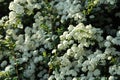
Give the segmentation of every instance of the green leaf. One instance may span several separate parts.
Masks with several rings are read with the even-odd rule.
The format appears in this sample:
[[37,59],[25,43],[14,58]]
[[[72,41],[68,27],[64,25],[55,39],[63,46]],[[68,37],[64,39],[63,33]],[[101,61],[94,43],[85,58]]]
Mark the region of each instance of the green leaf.
[[43,57],[46,57],[47,55],[45,51],[43,53]]

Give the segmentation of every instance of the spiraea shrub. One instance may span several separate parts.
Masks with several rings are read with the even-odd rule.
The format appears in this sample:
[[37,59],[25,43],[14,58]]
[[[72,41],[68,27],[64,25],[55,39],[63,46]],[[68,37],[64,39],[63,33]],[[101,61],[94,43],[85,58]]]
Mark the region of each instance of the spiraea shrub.
[[119,24],[120,18],[120,0],[0,0],[0,80],[119,80],[120,78],[120,22]]

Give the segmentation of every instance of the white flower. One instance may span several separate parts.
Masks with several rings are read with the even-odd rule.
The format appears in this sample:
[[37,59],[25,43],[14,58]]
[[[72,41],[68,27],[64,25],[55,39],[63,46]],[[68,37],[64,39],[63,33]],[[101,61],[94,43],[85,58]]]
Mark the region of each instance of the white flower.
[[82,8],[81,3],[81,1],[76,1],[78,0],[72,1],[68,0],[64,1],[60,1],[58,0],[58,2],[55,6],[58,11],[58,15],[59,14],[65,17],[65,19],[72,18],[75,20],[80,20],[80,21],[84,19],[82,18],[83,16],[81,13],[80,9]]
[[61,35],[60,38],[60,40],[64,40],[66,36],[65,35]]
[[25,0],[14,0],[14,3],[25,3],[27,1]]
[[38,59],[40,60],[38,61],[40,61],[44,60],[43,59],[42,55],[41,57],[40,55]]
[[2,67],[5,67],[7,65],[7,61],[5,60],[3,61],[2,62],[0,66]]
[[10,71],[14,69],[15,68],[11,65],[8,65],[5,69],[5,71]]
[[93,77],[91,77],[87,80],[95,80],[95,78]]
[[120,37],[115,37],[117,38],[112,39],[112,43],[118,45],[120,45]]
[[36,51],[33,51],[33,56],[39,55],[38,54],[38,50],[34,50]]
[[61,18],[61,23],[63,23],[66,19],[67,21],[67,18],[64,14]]
[[116,65],[112,65],[114,66],[109,67],[109,73],[112,74],[116,74],[115,69],[116,71]]
[[68,34],[66,34],[65,38],[66,36],[66,39],[70,40],[72,37],[72,35]]
[[73,20],[77,20],[76,21],[80,19],[81,20],[85,20],[85,18],[84,18],[82,13],[78,12],[80,13],[73,14],[73,16],[72,14],[68,14],[68,16],[72,15],[72,17],[75,19]]
[[87,77],[83,76],[79,79],[82,80],[87,80]]
[[30,33],[32,29],[30,27],[26,27],[25,30],[26,35],[27,34],[31,34]]
[[67,47],[69,43],[67,42],[69,41],[64,40],[63,43],[64,46]]
[[110,47],[111,45],[110,41],[107,41],[104,43],[105,47]]
[[15,20],[15,19],[17,15],[14,11],[11,11],[9,14],[9,20],[11,21]]
[[87,71],[87,68],[86,67],[82,67],[82,71],[85,72]]
[[95,77],[96,76],[99,76],[100,74],[100,70],[98,69],[97,68],[94,72]]
[[15,32],[12,33],[12,37],[15,41],[17,38],[17,36]]
[[24,57],[22,58],[21,59],[22,62],[27,62],[28,61],[28,57]]
[[94,0],[93,4],[94,2],[94,6],[95,5],[100,1],[98,0]]
[[52,75],[47,79],[49,80],[53,80],[54,78],[54,76]]
[[54,49],[53,48],[52,53],[56,53],[56,49]]
[[61,49],[59,50],[63,49],[63,45],[62,44],[58,44],[57,48],[58,46],[58,49]]
[[23,24],[18,24],[18,26],[17,27],[21,29],[23,29]]
[[92,25],[86,25],[86,29],[90,29],[88,30],[92,29]]
[[11,2],[9,6],[9,9],[14,11],[18,14],[23,14],[24,12],[24,10],[22,6],[17,3]]
[[116,35],[118,36],[116,37],[120,37],[120,31],[118,31]]
[[73,25],[69,25],[68,30],[71,31],[75,28],[74,27]]
[[14,33],[14,30],[13,29],[9,29],[5,32],[10,35]]
[[120,66],[118,66],[118,69],[116,71],[117,74],[120,75]]
[[88,65],[88,70],[91,71],[92,71],[96,68],[95,67],[92,63],[89,67]]
[[56,35],[52,35],[52,39],[53,41],[59,37]]
[[78,54],[74,54],[74,58],[76,59],[80,59],[79,58],[81,55],[81,53],[76,53]]
[[22,57],[31,57],[31,54],[32,50],[30,53],[27,51],[23,51],[24,53],[23,52]]
[[29,70],[25,70],[23,74],[24,76],[24,77],[28,78],[33,74],[33,70],[27,69]]
[[37,3],[34,5],[34,8],[41,9],[41,4]]
[[72,63],[68,60],[70,59],[68,59],[64,56],[62,57],[61,58],[61,65],[63,66],[67,66],[71,64]]
[[77,76],[77,72],[75,70],[71,70],[69,71],[72,76]]
[[[21,33],[17,38],[19,42],[20,40],[21,45],[23,43],[24,39],[23,40],[23,35]],[[17,42],[17,41],[16,40],[16,42]]]
[[112,41],[113,37],[112,36],[108,36],[107,35],[106,40]]
[[112,58],[112,56],[108,56],[108,58],[106,59],[111,60]]
[[115,80],[114,76],[110,76],[108,80]]
[[9,6],[10,11],[11,10],[14,10],[15,8],[15,6],[13,6],[17,3],[11,2]]
[[67,31],[64,31],[63,35],[65,36],[69,33]]
[[78,52],[79,50],[79,48],[75,46],[72,46],[71,49],[73,52]]
[[50,43],[49,42],[50,38],[48,38],[44,40],[44,44]]
[[77,80],[77,78],[73,78],[72,80]]
[[67,50],[67,55],[70,56],[72,52],[72,50],[70,49]]
[[85,27],[83,23],[79,23],[74,29],[76,31],[84,29]]
[[93,76],[93,72],[92,71],[88,71],[87,76],[89,78]]
[[39,61],[39,57],[35,57],[34,59],[34,63],[38,63]]
[[70,40],[69,43],[69,44],[73,44],[74,42],[74,40]]

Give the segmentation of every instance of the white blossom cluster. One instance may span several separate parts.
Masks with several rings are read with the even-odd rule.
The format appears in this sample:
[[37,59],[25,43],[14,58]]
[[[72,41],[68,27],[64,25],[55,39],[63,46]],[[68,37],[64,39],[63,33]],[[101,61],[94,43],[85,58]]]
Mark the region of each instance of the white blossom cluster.
[[[50,65],[56,66],[55,68],[53,72],[53,75],[50,76],[48,80],[80,80],[96,80],[94,79],[102,80],[118,80],[120,73],[119,75],[120,70],[119,69],[120,65],[119,62],[120,52],[116,50],[113,46],[113,44],[117,45],[118,43],[119,45],[119,41],[116,41],[117,44],[111,42],[109,41],[112,41],[117,38],[112,38],[112,36],[107,36],[106,40],[102,40],[104,39],[101,37],[102,32],[100,29],[94,28],[90,25],[85,26],[84,24],[80,23],[75,27],[71,25],[68,27],[68,31],[66,31],[60,36],[60,40],[61,40],[60,44],[58,44],[58,54],[63,54],[62,56],[58,57],[54,60],[49,62],[48,65],[52,66]],[[93,42],[97,41],[98,43],[105,44],[100,47],[105,47],[107,48],[103,51],[97,48],[93,49],[97,51],[92,51],[89,46],[93,46],[97,45]],[[115,58],[112,57],[115,57],[116,61],[117,62],[114,62],[119,64],[115,64],[111,61]],[[108,72],[109,76],[108,79],[105,76],[107,76],[103,73]],[[108,65],[109,65],[109,69],[107,70],[106,70],[105,66]],[[109,61],[114,65],[107,64]],[[117,33],[117,37],[119,34],[119,30]],[[103,70],[100,68],[103,67]],[[56,67],[58,66],[59,64],[59,67]],[[107,71],[102,71],[105,70]],[[86,48],[87,46],[87,50]],[[98,34],[100,35],[97,35]],[[104,76],[101,76],[102,75]]]
[[56,0],[52,2],[51,1],[51,5],[55,7],[56,8],[59,15],[57,16],[61,16],[61,21],[62,23],[67,20],[67,19],[72,18],[77,21],[81,21],[85,20],[85,18],[82,12],[80,11],[82,10],[81,1],[79,0]]
[[[52,33],[47,34],[41,26],[42,23],[43,25],[43,21],[46,17],[46,24],[48,27],[51,27],[51,22],[48,20],[47,19],[50,17],[46,16],[42,16],[40,11],[37,12],[32,16],[35,22],[30,23],[33,25],[25,26],[22,20],[22,17],[27,16],[25,15],[30,16],[32,13],[33,15],[33,10],[36,9],[40,10],[42,5],[44,4],[44,1],[36,2],[37,1],[27,0],[22,0],[24,1],[19,0],[15,0],[10,3],[9,8],[11,10],[8,17],[3,17],[1,21],[0,19],[0,24],[1,26],[5,25],[6,27],[6,32],[5,39],[7,40],[12,39],[14,42],[15,48],[14,46],[13,53],[8,50],[0,52],[0,61],[3,60],[0,65],[0,70],[5,71],[10,71],[11,73],[11,75],[15,73],[15,71],[19,68],[23,69],[21,74],[20,72],[16,73],[23,76],[19,78],[23,80],[25,80],[30,79],[28,80],[33,80],[37,79],[42,80],[47,80],[47,79],[49,75],[48,71],[47,60],[44,58],[47,58],[47,50],[51,50],[53,48],[52,41],[57,37],[54,35],[52,35]],[[10,58],[9,62],[5,60],[4,59],[5,56],[9,58]],[[16,65],[20,65],[21,67],[16,68]],[[3,21],[6,19],[8,21]],[[13,68],[12,70],[11,72],[11,68]],[[19,31],[23,30],[22,31],[22,32]],[[2,34],[1,37],[2,39]],[[49,53],[48,55],[50,55]],[[46,54],[43,54],[44,53]]]
[[[81,21],[86,21],[86,17],[82,12],[85,7],[83,6],[84,0],[47,0],[14,0],[10,2],[9,7],[10,12],[9,12],[8,16],[5,16],[0,19],[0,31],[4,30],[0,34],[0,73],[9,72],[11,77],[17,76],[19,80],[120,80],[120,51],[119,49],[120,45],[120,30],[117,31],[115,36],[109,35],[104,35],[104,30],[101,28],[96,28],[90,24],[83,22]],[[113,5],[116,0],[94,0],[93,3],[97,5],[100,1],[100,5],[109,3]],[[64,27],[68,30],[62,32],[62,35],[56,34],[51,30],[56,30],[60,28],[62,29]],[[90,16],[91,19],[95,19],[97,17],[93,15],[94,16]],[[76,24],[68,23],[63,23],[68,21],[69,22],[74,21],[72,22]],[[85,5],[87,5],[89,1],[85,0]],[[6,1],[4,0],[0,0],[0,3]],[[119,13],[116,13],[116,16],[119,16]],[[64,26],[61,24],[66,24]],[[1,80],[1,73],[0,78]],[[58,39],[58,44],[57,42]]]
[[[90,44],[94,44],[94,42],[91,42],[92,40],[97,39],[99,42],[103,40],[104,39],[100,36],[99,35],[103,32],[99,30],[101,29],[96,29],[91,27],[93,26],[89,25],[88,25],[85,27],[83,23],[79,23],[75,28],[73,25],[71,25],[68,27],[68,31],[66,31],[63,33],[64,34],[60,36],[61,43],[59,44],[58,45],[58,49],[64,49],[68,48],[68,46],[74,43],[74,41],[74,40],[78,41],[78,43],[80,43],[79,47],[80,46],[90,47],[89,46]],[[77,50],[76,48],[75,52]],[[72,39],[73,39],[74,39],[73,41]]]
[[117,31],[116,36],[117,37],[107,36],[106,39],[105,44],[104,42],[105,47],[111,47],[113,45],[120,45],[120,31]]
[[[82,5],[84,4],[84,6],[88,6],[89,5],[89,1],[87,0],[85,0],[85,2],[81,0],[53,0],[51,3],[52,6],[56,8],[59,15],[57,16],[60,17],[61,15],[61,21],[62,23],[70,18],[73,18],[74,20],[79,22],[84,21],[86,20],[85,16],[82,11],[84,8]],[[116,0],[93,0],[93,2],[91,2],[95,5],[108,4],[114,5],[116,2]]]

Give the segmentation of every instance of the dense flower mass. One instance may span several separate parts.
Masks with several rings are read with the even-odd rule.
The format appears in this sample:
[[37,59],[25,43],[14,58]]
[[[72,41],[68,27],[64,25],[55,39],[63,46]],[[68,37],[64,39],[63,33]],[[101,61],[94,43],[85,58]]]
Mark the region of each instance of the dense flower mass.
[[[113,58],[113,55],[116,56],[120,56],[119,54],[120,52],[116,51],[115,48],[112,47],[112,44],[118,45],[114,43],[112,43],[106,40],[104,42],[102,35],[101,37],[102,31],[102,30],[95,28],[94,28],[90,25],[85,26],[81,23],[80,23],[75,27],[71,25],[68,27],[68,31],[65,31],[60,37],[60,44],[58,44],[58,53],[61,54],[63,54],[63,56],[58,57],[54,59],[52,60],[54,61],[49,62],[49,65],[55,66],[59,65],[59,67],[54,67],[53,75],[49,77],[49,80],[53,80],[53,79],[58,80],[74,80],[76,77],[76,79],[85,80],[92,80],[97,79],[101,80],[102,77],[98,77],[101,75],[105,76],[109,74],[111,75],[110,77],[109,75],[109,80],[111,80],[111,76],[113,75],[112,71],[111,69],[112,65],[110,66],[109,63],[110,60],[110,63]],[[92,51],[91,48],[92,47],[96,46],[98,44],[99,46],[99,43],[104,44],[102,47],[106,47],[106,49],[104,51],[100,50],[102,48],[94,48],[95,51]],[[110,67],[109,66],[108,74],[104,74],[102,69],[100,68],[103,67],[104,67],[107,63]],[[115,72],[113,77],[115,77],[115,80],[119,79],[119,74],[116,74],[120,71],[116,71],[120,69],[115,68],[117,69],[113,68],[115,69],[114,72],[115,70]],[[118,58],[116,57],[118,61],[118,65],[117,66],[119,66],[119,57]],[[65,36],[70,35],[70,37],[69,39]],[[59,52],[60,51],[61,51],[64,50],[63,52]],[[109,38],[110,36],[106,37]],[[66,44],[64,43],[65,41],[66,43]],[[97,43],[97,44],[95,43],[96,41]],[[69,29],[72,28],[71,30]],[[115,39],[114,37],[113,40]],[[72,44],[71,42],[72,40]],[[113,65],[115,66],[117,65]],[[57,69],[58,68],[60,69]],[[52,79],[51,78],[52,76]]]
[[120,16],[120,11],[119,13],[120,5],[119,7],[120,0],[6,0],[0,0],[0,58],[0,80],[120,80],[120,49],[119,51],[120,44],[120,22],[119,24]]

